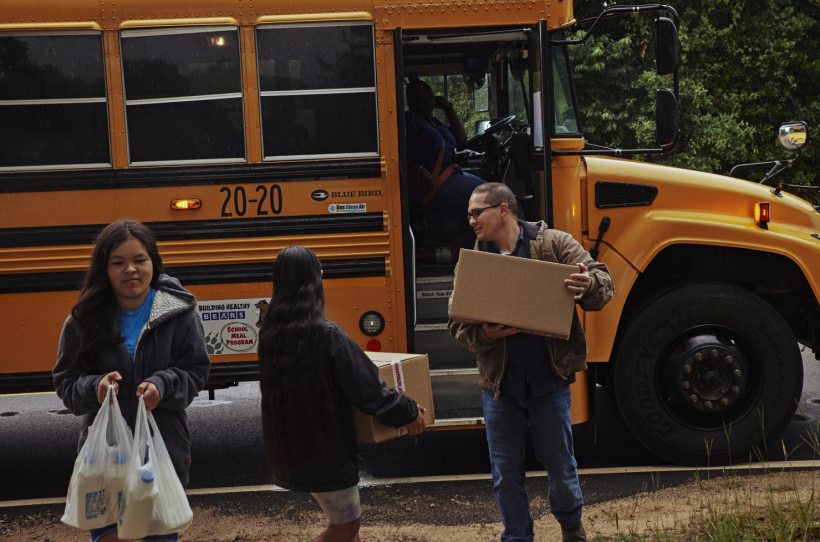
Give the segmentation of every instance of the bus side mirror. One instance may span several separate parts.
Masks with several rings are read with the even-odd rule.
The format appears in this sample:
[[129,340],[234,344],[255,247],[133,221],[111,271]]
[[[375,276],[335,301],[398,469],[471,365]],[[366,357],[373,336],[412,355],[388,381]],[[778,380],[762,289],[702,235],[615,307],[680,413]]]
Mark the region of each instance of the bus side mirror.
[[655,28],[655,49],[657,70],[657,74],[663,77],[674,74],[678,66],[680,43],[678,37],[678,32],[672,20],[665,18],[657,18]]
[[670,89],[658,89],[656,95],[656,134],[658,146],[666,147],[675,143],[679,129],[679,105],[675,95]]
[[782,145],[788,150],[799,150],[803,148],[807,142],[808,138],[808,132],[807,123],[800,121],[797,122],[785,123],[780,126],[779,131],[779,139]]

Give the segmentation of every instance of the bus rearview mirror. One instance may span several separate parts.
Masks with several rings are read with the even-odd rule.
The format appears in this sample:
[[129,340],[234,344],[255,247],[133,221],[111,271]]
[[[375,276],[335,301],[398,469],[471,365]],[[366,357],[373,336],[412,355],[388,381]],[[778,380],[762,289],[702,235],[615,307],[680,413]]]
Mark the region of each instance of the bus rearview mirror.
[[656,20],[655,31],[655,47],[657,74],[663,77],[674,74],[678,66],[679,58],[680,43],[678,37],[678,32],[674,22],[669,19],[660,17]]
[[788,150],[800,150],[807,143],[808,137],[808,126],[805,122],[799,121],[798,122],[784,123],[779,128],[779,139],[782,145]]
[[489,85],[485,85],[473,91],[474,110],[477,112],[489,112]]
[[674,93],[668,89],[658,89],[656,95],[656,134],[658,146],[666,147],[675,143],[679,129],[679,106],[678,101]]

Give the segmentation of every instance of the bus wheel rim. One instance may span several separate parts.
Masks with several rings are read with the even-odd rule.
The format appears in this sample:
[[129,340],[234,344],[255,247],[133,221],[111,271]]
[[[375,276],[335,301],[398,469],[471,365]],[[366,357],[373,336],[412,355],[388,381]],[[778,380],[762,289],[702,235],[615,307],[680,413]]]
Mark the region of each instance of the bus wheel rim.
[[737,421],[748,413],[749,406],[754,403],[760,391],[759,367],[748,340],[735,330],[719,326],[698,326],[677,335],[663,350],[656,366],[656,385],[670,414],[684,424],[702,429],[707,428],[721,429],[728,421]]

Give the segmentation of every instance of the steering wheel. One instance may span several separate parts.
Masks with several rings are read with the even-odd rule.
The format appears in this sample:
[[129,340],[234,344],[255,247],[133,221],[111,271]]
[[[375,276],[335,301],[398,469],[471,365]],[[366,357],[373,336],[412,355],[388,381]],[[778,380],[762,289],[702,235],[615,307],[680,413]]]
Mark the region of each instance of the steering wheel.
[[457,151],[468,149],[483,152],[491,150],[498,144],[493,136],[514,121],[517,118],[513,115],[490,124],[485,131],[472,137],[462,144],[456,147]]

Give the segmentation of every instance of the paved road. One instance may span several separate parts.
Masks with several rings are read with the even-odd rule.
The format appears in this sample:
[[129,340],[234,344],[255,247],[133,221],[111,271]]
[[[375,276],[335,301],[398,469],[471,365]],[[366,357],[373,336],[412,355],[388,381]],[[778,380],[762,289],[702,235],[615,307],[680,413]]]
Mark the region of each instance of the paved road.
[[[63,496],[71,473],[81,421],[66,412],[60,400],[53,394],[0,397],[0,501]],[[238,388],[217,391],[216,401],[208,401],[206,393],[196,399],[189,410],[189,423],[192,435],[192,464],[190,488],[260,485],[271,483],[264,461],[259,418],[259,392],[257,383],[242,383]],[[360,445],[362,479],[379,478],[486,473],[490,470],[484,430],[477,429],[457,432],[429,432],[415,438],[408,437],[376,445]],[[617,416],[613,399],[607,389],[599,387],[597,397],[599,408],[598,445],[579,427],[574,429],[576,454],[580,468],[649,465],[659,465],[665,462],[648,453],[634,440]],[[783,438],[787,450],[797,447],[790,459],[812,459],[813,452],[803,441],[810,427],[820,422],[820,363],[808,349],[804,354],[805,380],[801,414],[788,428]],[[769,447],[770,460],[783,460],[782,443],[776,442]],[[542,470],[541,466],[531,458],[528,465],[529,470]],[[605,494],[613,493],[605,488],[599,488]]]

